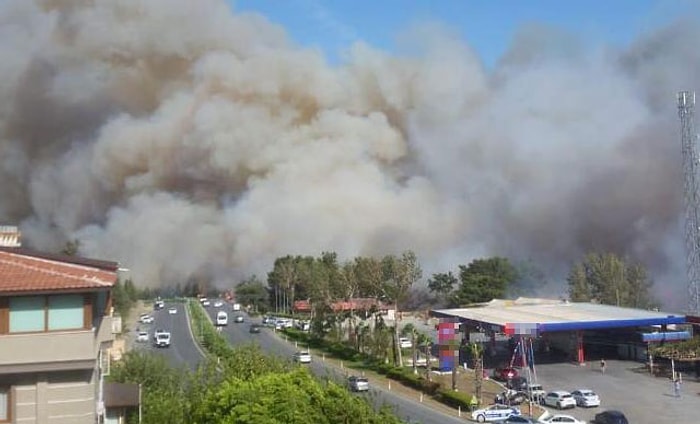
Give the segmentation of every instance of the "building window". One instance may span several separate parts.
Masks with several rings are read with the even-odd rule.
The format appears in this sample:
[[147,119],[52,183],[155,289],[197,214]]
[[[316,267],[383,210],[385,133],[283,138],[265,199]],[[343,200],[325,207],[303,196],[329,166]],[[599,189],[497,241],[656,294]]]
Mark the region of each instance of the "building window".
[[10,298],[9,307],[9,322],[10,320],[9,330],[11,333],[22,332],[36,332],[45,330],[45,296],[26,296],[24,297],[18,297]]
[[55,330],[78,329],[83,328],[84,324],[84,295],[58,295],[48,297],[48,331]]
[[91,324],[85,322],[86,317],[85,296],[81,294],[73,294],[69,295],[35,296],[24,296],[9,298],[9,333],[20,333],[82,329]]
[[10,410],[11,412],[10,405],[10,389],[6,387],[0,387],[0,423],[10,422],[11,417]]

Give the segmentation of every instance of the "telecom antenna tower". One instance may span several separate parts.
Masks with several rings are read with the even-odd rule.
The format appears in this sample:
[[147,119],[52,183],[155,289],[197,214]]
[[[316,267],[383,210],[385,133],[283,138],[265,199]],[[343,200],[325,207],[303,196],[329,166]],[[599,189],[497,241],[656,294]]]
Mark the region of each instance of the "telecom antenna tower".
[[681,137],[684,183],[685,234],[686,254],[686,266],[688,281],[688,313],[694,315],[700,315],[700,166],[694,120],[695,92],[683,91],[678,93],[678,111],[681,124]]

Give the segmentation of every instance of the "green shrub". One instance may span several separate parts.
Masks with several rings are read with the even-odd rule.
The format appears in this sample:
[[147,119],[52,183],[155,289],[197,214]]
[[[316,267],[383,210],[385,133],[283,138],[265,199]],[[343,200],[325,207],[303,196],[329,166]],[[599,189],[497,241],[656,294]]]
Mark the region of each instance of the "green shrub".
[[437,400],[453,407],[459,407],[470,410],[478,404],[474,396],[470,394],[459,392],[454,391],[450,389],[438,389],[437,392]]

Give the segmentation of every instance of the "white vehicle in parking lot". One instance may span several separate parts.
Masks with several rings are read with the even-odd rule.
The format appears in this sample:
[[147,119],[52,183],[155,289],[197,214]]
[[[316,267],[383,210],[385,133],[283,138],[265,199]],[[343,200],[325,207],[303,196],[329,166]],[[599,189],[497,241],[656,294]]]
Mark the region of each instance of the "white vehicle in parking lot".
[[559,409],[572,408],[576,408],[576,401],[573,397],[572,394],[566,391],[551,391],[546,394],[544,398],[544,405],[555,407]]
[[586,424],[586,422],[578,419],[572,416],[568,415],[556,414],[558,415],[551,415],[540,419],[539,422],[546,424],[556,424],[560,423],[573,424]]
[[571,392],[571,393],[575,400],[577,406],[586,407],[596,407],[600,406],[601,402],[599,397],[596,393],[589,389],[578,389]]
[[520,411],[518,408],[500,404],[494,404],[487,407],[473,411],[471,415],[472,419],[478,422],[495,421],[503,420],[513,415],[520,415]]

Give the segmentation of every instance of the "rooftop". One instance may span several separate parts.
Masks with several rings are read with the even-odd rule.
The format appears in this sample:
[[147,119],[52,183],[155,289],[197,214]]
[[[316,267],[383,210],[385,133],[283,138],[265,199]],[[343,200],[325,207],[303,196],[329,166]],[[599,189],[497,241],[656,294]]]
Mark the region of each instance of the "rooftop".
[[661,312],[599,304],[548,299],[526,298],[519,298],[515,300],[495,300],[469,308],[447,309],[431,311],[431,315],[442,318],[451,318],[463,321],[471,321],[503,327],[506,333],[525,334],[533,332],[579,330],[587,329],[674,324],[685,323],[685,316]]
[[27,251],[6,249],[0,249],[0,294],[15,294],[54,291],[66,291],[96,289],[112,287],[116,283],[117,277],[117,268],[113,262],[95,261],[83,258],[41,254],[32,254]]

